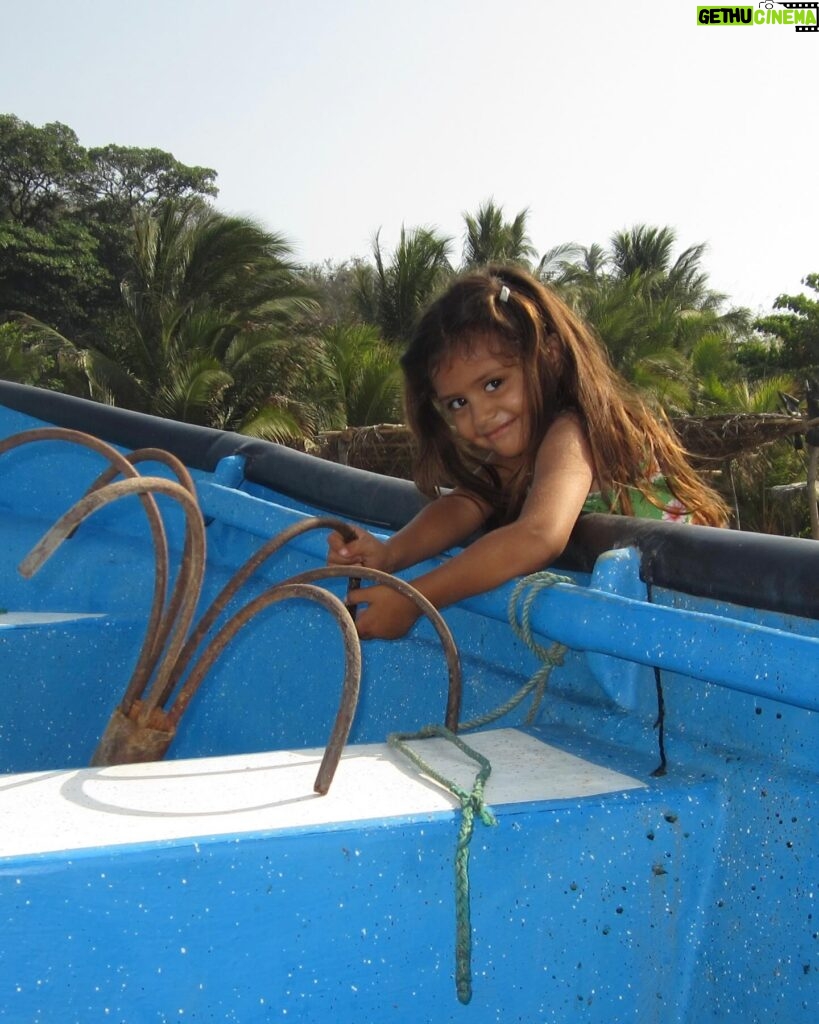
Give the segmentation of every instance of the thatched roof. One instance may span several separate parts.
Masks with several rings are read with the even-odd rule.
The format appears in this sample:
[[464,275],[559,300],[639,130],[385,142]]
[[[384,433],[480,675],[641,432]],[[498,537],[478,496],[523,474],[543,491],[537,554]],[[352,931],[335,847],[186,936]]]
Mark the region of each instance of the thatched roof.
[[805,432],[807,422],[800,418],[774,413],[757,414],[733,414],[704,417],[680,417],[672,419],[672,425],[695,463],[731,459],[756,450],[764,446]]
[[412,479],[413,441],[409,429],[402,425],[382,424],[368,427],[350,427],[342,431],[332,431],[319,434],[317,438],[318,448],[316,454],[332,461],[396,477]]

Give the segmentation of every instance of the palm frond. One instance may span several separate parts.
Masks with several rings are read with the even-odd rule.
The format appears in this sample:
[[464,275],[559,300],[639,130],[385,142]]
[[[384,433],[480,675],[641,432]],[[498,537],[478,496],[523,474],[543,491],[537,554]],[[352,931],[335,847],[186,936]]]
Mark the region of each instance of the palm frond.
[[251,437],[282,443],[303,437],[305,433],[304,427],[290,409],[284,404],[277,404],[276,398],[272,398],[269,403],[260,408],[248,412],[244,417],[232,421],[231,429]]

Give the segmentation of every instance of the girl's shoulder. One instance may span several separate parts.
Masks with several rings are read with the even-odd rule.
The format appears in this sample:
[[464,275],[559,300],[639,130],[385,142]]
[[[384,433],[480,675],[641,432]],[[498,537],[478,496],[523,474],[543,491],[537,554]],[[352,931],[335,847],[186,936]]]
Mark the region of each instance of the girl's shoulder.
[[549,444],[554,442],[556,438],[580,437],[588,439],[588,432],[584,420],[580,413],[571,407],[560,411],[549,421],[537,442],[538,451],[542,449]]
[[566,469],[579,462],[592,468],[596,482],[597,477],[589,434],[584,418],[577,410],[570,408],[561,411],[551,420],[539,442],[535,459],[534,472],[538,473],[542,469],[548,470],[551,466]]
[[570,425],[581,430],[585,433],[587,432],[585,421],[579,410],[573,407],[567,407],[557,412],[549,424],[547,429],[547,433],[556,426],[565,425]]
[[573,439],[586,444],[589,440],[589,432],[584,418],[580,412],[573,408],[566,408],[557,413],[548,424],[539,442],[538,451],[552,444],[561,444]]

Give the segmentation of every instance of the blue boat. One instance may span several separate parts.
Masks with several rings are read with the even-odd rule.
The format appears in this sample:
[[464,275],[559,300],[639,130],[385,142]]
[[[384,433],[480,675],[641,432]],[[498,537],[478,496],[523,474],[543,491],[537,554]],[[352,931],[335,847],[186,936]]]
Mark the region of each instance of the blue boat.
[[0,382],[0,659],[4,702],[0,733],[0,1018],[19,1024],[89,1022],[526,1022],[701,1024],[719,1021],[815,1024],[819,1010],[819,546],[811,541],[601,515],[584,515],[561,562],[533,576],[423,618],[403,641],[358,643],[343,601],[348,579],[327,574],[326,535],[336,524],[357,521],[385,534],[406,522],[423,501],[411,483],[343,467],[262,441],[145,416],[23,386]]

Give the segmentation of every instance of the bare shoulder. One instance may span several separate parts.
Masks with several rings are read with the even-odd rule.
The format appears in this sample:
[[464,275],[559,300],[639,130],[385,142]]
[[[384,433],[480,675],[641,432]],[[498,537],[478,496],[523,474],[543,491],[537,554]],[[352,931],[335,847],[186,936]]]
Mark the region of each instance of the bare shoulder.
[[558,416],[545,434],[537,453],[529,496],[524,506],[524,513],[541,517],[555,517],[573,524],[595,480],[596,475],[591,447],[581,417],[572,411]]
[[570,409],[560,412],[554,419],[545,436],[548,436],[554,432],[565,434],[579,434],[586,438],[587,432],[582,418],[578,412]]
[[538,450],[535,469],[536,474],[554,461],[561,466],[578,458],[583,462],[591,466],[592,462],[591,449],[586,428],[580,415],[573,411],[567,411],[559,414],[552,423],[543,438]]
[[581,417],[572,411],[559,415],[550,426],[540,444],[536,457],[531,484],[516,526],[526,539],[526,544],[535,545],[544,563],[555,557],[564,549],[595,479],[592,451]]

